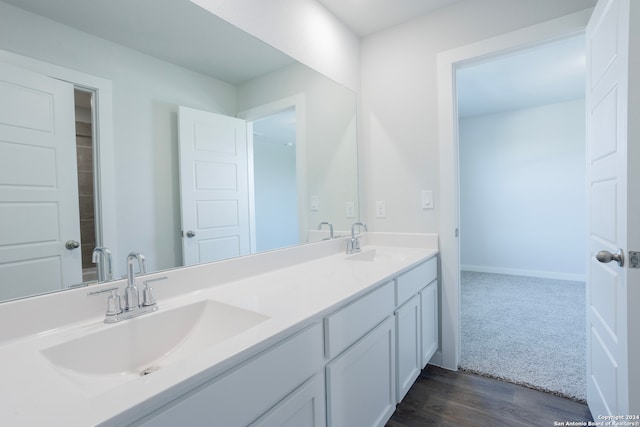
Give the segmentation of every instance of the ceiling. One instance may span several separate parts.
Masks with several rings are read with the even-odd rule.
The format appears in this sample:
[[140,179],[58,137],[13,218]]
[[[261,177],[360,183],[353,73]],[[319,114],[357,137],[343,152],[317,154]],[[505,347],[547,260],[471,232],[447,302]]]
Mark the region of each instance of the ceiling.
[[[457,76],[458,88],[458,109],[461,117],[526,108],[584,97],[585,56],[583,36],[568,39],[523,50],[512,54],[504,55],[468,65],[458,70]],[[363,37],[453,4],[462,0],[318,0],[356,34]]]
[[253,121],[253,130],[255,142],[288,146],[295,146],[296,140],[296,121],[295,108],[288,109]]
[[317,0],[321,3],[357,35],[365,36],[433,11],[462,0]]
[[575,36],[570,38],[538,46],[464,66],[458,69],[456,75],[459,117],[463,117],[501,112],[518,109],[529,108],[547,104],[583,98],[585,91],[585,72],[586,66],[584,40],[584,36]]

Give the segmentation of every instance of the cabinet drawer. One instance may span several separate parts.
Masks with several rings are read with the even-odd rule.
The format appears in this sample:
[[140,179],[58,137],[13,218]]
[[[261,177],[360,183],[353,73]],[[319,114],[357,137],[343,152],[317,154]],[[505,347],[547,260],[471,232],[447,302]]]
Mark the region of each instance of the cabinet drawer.
[[346,349],[392,313],[394,309],[394,297],[393,282],[389,282],[325,318],[325,335],[327,358],[332,359]]
[[434,257],[403,274],[397,277],[396,282],[396,305],[401,305],[431,282],[437,278],[437,258]]
[[152,414],[142,425],[157,427],[171,427],[184,425],[195,426],[205,426],[216,425],[228,427],[248,425],[259,417],[321,369],[323,365],[322,336],[322,324],[317,324],[276,345],[272,348],[214,379],[208,383],[178,399],[164,409]]

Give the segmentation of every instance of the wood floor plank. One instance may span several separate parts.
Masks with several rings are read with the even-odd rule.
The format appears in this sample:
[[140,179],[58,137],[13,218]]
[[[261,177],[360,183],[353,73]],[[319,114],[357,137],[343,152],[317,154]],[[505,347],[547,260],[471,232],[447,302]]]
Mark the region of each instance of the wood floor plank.
[[402,402],[398,406],[386,427],[455,426],[459,427],[514,426],[534,426],[549,427],[554,426],[554,422],[579,421],[593,421],[587,406],[572,400],[509,383],[460,371],[456,372],[429,365],[421,374]]

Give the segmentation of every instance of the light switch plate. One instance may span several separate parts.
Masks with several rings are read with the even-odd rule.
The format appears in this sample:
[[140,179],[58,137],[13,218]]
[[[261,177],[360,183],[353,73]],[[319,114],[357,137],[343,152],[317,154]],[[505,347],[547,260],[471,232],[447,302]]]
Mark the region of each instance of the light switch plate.
[[355,206],[354,202],[345,202],[345,214],[346,218],[351,218],[349,219],[355,218]]
[[313,211],[318,211],[319,209],[319,196],[315,195],[310,197],[310,210]]
[[385,218],[386,216],[386,202],[384,201],[376,201],[376,218]]
[[433,192],[432,190],[423,190],[422,193],[422,204],[421,202],[422,209],[433,209],[434,207]]

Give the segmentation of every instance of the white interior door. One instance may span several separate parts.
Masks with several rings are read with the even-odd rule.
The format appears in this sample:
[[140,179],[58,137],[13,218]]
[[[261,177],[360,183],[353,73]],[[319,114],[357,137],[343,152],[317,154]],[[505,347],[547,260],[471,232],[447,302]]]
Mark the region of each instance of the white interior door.
[[[631,232],[634,222],[639,221],[637,183],[632,183],[629,163],[631,150],[630,117],[638,117],[638,112],[629,102],[630,78],[639,80],[629,72],[630,37],[631,7],[629,0],[599,0],[587,29],[587,159],[589,227],[589,261],[587,275],[587,385],[588,404],[596,420],[599,415],[636,415],[640,412],[639,375],[629,364],[638,364],[638,325],[630,322],[640,306],[640,299],[637,289],[637,270],[629,269],[628,251],[640,242]],[[623,266],[614,259],[610,262],[601,255],[596,259],[599,251],[607,251],[612,254],[624,253],[625,258]],[[638,23],[639,14],[634,12]]]
[[179,116],[181,203],[184,265],[189,265],[229,258],[250,253],[249,207],[247,141],[246,121],[235,118],[180,106]]
[[[78,197],[74,119],[73,85],[4,63],[0,64],[0,300],[56,290],[82,282]],[[69,249],[65,248],[66,241],[77,242],[79,247]]]

